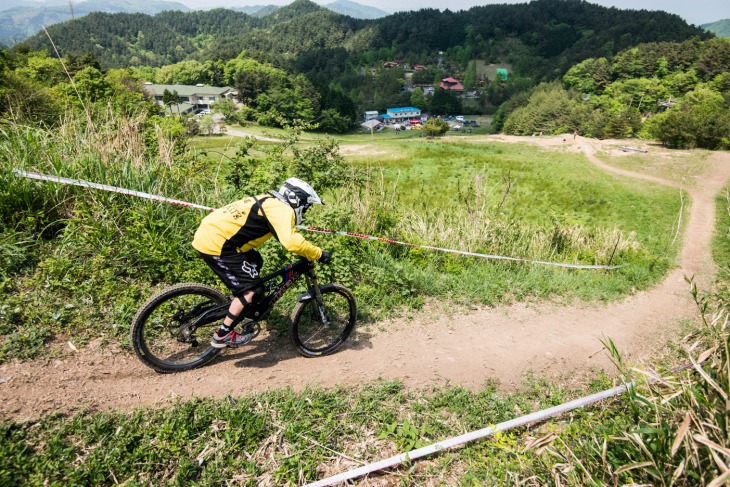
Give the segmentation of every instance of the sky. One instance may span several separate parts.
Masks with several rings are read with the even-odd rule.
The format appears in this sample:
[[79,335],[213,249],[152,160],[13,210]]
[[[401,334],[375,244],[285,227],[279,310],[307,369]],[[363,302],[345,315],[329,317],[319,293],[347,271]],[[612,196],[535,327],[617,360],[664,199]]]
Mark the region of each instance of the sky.
[[[621,9],[650,10],[662,10],[679,15],[690,24],[699,25],[730,18],[730,0],[589,0],[589,2],[609,7],[613,6]],[[390,13],[397,11],[417,10],[423,8],[432,8],[443,9],[447,7],[453,11],[464,10],[476,6],[499,3],[503,4],[526,3],[525,1],[507,0],[450,0],[446,3],[442,0],[400,0],[396,2],[389,0],[351,0],[357,3],[378,8]],[[294,0],[175,0],[192,8],[201,9],[209,9],[215,7],[225,7],[263,5],[285,5],[290,3]],[[334,2],[334,0],[312,0],[316,3],[323,5]]]

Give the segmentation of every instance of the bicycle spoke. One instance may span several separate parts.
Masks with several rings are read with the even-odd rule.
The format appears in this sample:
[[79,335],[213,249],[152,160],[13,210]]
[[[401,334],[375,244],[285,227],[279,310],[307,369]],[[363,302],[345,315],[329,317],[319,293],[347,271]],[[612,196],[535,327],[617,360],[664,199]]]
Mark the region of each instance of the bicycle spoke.
[[347,337],[351,331],[355,321],[355,308],[354,299],[346,289],[332,285],[322,286],[322,307],[313,299],[303,303],[295,312],[295,316],[292,326],[293,338],[300,352],[308,356],[315,356],[334,351]]
[[141,309],[135,317],[131,339],[137,355],[146,363],[160,372],[168,372],[188,369],[209,361],[218,352],[209,346],[209,341],[219,322],[215,313],[207,313],[217,307],[227,305],[227,299],[216,290],[207,286],[195,284],[176,285],[153,296]]

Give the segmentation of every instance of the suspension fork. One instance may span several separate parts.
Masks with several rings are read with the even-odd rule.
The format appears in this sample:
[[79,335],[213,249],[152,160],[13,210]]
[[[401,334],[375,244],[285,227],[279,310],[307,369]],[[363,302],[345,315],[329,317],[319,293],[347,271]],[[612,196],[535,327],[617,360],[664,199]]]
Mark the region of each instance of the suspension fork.
[[329,325],[330,323],[326,315],[321,290],[316,275],[313,268],[310,268],[309,272],[305,276],[305,280],[307,284],[307,288],[309,289],[313,296],[319,316],[323,324]]

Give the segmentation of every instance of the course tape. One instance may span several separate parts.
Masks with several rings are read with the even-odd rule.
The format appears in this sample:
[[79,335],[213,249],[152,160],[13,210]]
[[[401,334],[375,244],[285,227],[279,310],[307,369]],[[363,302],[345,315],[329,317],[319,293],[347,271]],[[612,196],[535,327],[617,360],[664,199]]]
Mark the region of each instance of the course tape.
[[[349,237],[382,242],[423,249],[496,260],[512,261],[575,269],[605,269],[610,270],[624,267],[624,265],[595,265],[573,264],[532,260],[521,258],[479,253],[404,242],[385,238],[350,232],[340,231],[297,225],[297,228],[308,231]],[[153,201],[163,202],[187,207],[213,211],[214,208],[143,192],[75,179],[37,173],[14,169],[13,172],[25,178],[96,189],[144,198]]]
[[569,268],[578,269],[617,269],[625,266],[623,265],[608,266],[604,265],[592,265],[572,264],[544,261],[531,260],[522,258],[495,255],[443,248],[425,245],[410,243],[384,238],[350,232],[338,231],[324,229],[313,227],[308,227],[299,225],[297,228],[314,232],[330,234],[334,234],[363,239],[378,241],[394,244],[444,252],[497,260],[504,260]]
[[154,201],[158,201],[188,207],[213,211],[214,208],[164,197],[144,192],[136,191],[98,183],[94,183],[82,180],[66,178],[62,177],[37,173],[14,169],[13,172],[26,178],[52,182],[96,189],[128,195],[136,196]]

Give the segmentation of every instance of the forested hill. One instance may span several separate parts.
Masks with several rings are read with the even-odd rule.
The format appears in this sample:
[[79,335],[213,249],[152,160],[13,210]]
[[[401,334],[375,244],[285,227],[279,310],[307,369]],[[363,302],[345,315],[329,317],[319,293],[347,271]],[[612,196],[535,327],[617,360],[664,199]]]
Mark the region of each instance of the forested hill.
[[[97,13],[50,27],[48,31],[60,53],[94,54],[104,67],[122,67],[132,65],[160,66],[194,58],[205,60],[231,58],[245,50],[249,53],[264,53],[273,58],[301,65],[301,55],[320,63],[316,58],[339,59],[377,52],[383,57],[402,59],[412,63],[431,61],[436,51],[450,51],[452,57],[477,58],[514,63],[516,71],[528,69],[533,76],[554,77],[585,58],[610,55],[643,42],[680,41],[693,37],[707,38],[713,34],[688,24],[677,15],[654,11],[608,8],[578,0],[534,0],[528,3],[511,5],[488,5],[457,12],[428,9],[398,13],[374,20],[359,20],[334,13],[307,0],[298,0],[266,16],[258,17],[223,9],[189,12],[166,12],[155,15]],[[32,48],[53,50],[46,36],[38,34],[26,42]]]
[[704,24],[700,27],[702,27],[709,31],[714,33],[716,36],[721,37],[730,38],[730,19],[725,19],[712,23],[708,24]]

